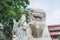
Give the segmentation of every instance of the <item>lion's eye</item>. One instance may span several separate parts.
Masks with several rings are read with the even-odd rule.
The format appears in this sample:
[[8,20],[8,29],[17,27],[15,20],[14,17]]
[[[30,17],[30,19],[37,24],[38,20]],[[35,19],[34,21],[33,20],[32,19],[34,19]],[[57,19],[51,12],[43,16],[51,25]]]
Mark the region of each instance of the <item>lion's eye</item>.
[[36,16],[33,15],[34,18],[37,18],[42,19],[42,17]]

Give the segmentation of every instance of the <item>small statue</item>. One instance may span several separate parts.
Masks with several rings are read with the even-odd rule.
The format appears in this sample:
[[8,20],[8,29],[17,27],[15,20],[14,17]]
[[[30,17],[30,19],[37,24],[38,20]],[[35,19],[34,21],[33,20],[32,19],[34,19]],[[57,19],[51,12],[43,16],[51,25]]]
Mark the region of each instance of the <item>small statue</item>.
[[13,35],[17,35],[16,31],[17,31],[18,26],[18,22],[16,22],[16,19],[13,19]]
[[30,19],[30,20],[29,24],[32,31],[32,36],[35,37],[41,37],[45,26],[46,26],[44,22],[45,17],[44,13],[43,13],[38,10],[36,11],[37,10],[32,10],[30,16],[29,15]]
[[32,33],[30,28],[28,24],[26,22],[26,14],[24,13],[22,13],[22,16],[18,23],[19,23],[19,27],[17,29],[17,34],[18,40],[27,40],[29,36],[30,37],[32,34],[30,33]]

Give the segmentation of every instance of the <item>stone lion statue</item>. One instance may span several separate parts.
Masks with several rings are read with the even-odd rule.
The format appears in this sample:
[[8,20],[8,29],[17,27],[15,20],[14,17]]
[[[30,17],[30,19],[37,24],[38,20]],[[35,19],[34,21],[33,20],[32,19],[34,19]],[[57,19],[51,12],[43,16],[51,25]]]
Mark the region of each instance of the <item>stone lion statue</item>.
[[[28,17],[30,18],[28,20],[30,21],[28,23],[26,23],[26,14],[24,13],[22,14],[21,20],[16,24],[16,22],[14,22],[16,24],[14,27],[15,27],[14,30],[15,30],[15,28],[16,28],[17,31],[15,31],[17,36],[17,40],[45,40],[46,39],[46,40],[52,40],[50,39],[50,35],[49,36],[48,27],[46,26],[45,19],[46,16],[45,16],[45,12],[43,10],[32,9]],[[15,20],[14,20],[15,21]],[[16,26],[16,27],[15,26]],[[17,26],[18,26],[18,27]],[[16,27],[17,27],[17,28]]]
[[[41,37],[49,37],[50,38],[50,33],[49,35],[48,27],[46,25],[46,20],[45,22],[46,19],[45,18],[46,16],[44,11],[43,10],[33,9],[32,9],[29,15],[29,23],[28,23],[30,27],[32,32],[32,36],[35,38],[40,38],[44,39]],[[51,40],[52,39],[50,39],[50,40]]]

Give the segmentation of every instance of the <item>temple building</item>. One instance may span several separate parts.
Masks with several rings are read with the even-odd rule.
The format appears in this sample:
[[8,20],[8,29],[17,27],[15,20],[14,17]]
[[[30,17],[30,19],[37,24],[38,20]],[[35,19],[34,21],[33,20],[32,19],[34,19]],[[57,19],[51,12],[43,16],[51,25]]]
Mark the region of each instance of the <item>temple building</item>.
[[54,39],[58,39],[58,36],[60,36],[60,24],[55,24],[53,25],[48,25],[48,29],[50,33],[51,38],[54,40]]

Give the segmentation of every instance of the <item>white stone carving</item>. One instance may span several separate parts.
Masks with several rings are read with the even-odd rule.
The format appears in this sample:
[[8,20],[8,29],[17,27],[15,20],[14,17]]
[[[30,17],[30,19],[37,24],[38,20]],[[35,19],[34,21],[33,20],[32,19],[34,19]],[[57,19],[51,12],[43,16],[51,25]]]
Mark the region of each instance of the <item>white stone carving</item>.
[[18,27],[18,22],[16,22],[16,19],[13,19],[13,24],[14,22],[13,27],[13,35],[16,35],[18,33],[16,32]]
[[13,31],[17,33],[15,34],[17,38],[17,40],[51,40],[50,35],[48,29],[48,27],[46,25],[46,21],[45,16],[46,18],[45,12],[43,10],[33,9],[32,9],[29,16],[29,21],[30,22],[26,23],[26,15],[24,14],[23,13],[20,21],[19,19],[19,23],[18,21],[17,23],[15,19],[14,22]]
[[32,10],[29,17],[30,18],[29,21],[30,19],[29,24],[32,32],[33,40],[47,40],[45,39],[51,40],[50,35],[48,30],[48,26],[47,28],[45,21],[46,22],[45,16],[46,18],[45,12],[43,10],[33,9]]

